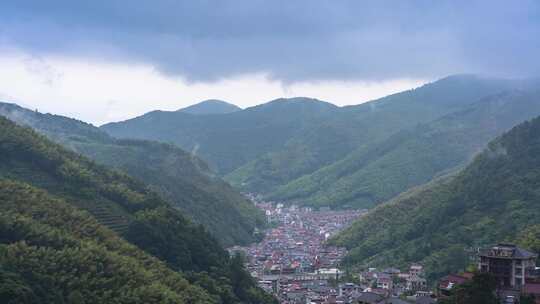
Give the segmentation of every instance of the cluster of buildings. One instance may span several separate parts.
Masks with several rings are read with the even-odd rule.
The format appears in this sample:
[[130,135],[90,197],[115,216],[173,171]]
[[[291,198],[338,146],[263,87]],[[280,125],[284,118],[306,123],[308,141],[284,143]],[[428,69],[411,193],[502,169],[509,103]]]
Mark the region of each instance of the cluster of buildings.
[[366,291],[374,292],[386,296],[399,296],[406,294],[416,297],[429,296],[428,285],[424,275],[424,270],[422,265],[416,264],[412,264],[407,272],[402,272],[396,268],[388,268],[382,271],[379,271],[375,268],[370,268],[366,271],[360,272],[359,277],[360,286]]
[[339,296],[337,288],[333,285],[345,274],[339,268],[340,261],[347,254],[346,249],[332,246],[326,246],[326,242],[330,237],[348,226],[366,211],[353,210],[341,211],[333,211],[327,208],[321,208],[317,212],[308,207],[286,206],[280,203],[264,202],[255,200],[257,206],[265,211],[269,224],[276,228],[269,229],[261,242],[247,247],[235,247],[231,250],[243,251],[247,259],[247,268],[253,277],[257,279],[261,287],[277,296],[283,304],[325,303],[330,298],[335,298]]
[[[248,247],[233,247],[232,251],[242,251],[247,259],[246,267],[262,288],[276,296],[282,304],[431,304],[451,295],[453,290],[458,286],[472,280],[474,273],[451,274],[441,279],[435,288],[425,280],[423,265],[413,264],[405,271],[395,268],[379,269],[371,268],[353,274],[345,273],[340,267],[340,261],[347,253],[345,249],[325,245],[328,238],[345,228],[367,211],[334,211],[324,208],[315,211],[310,208],[294,206],[286,206],[280,203],[266,202],[251,197],[258,207],[264,210],[268,221],[273,228],[267,231],[263,240]],[[498,286],[497,291],[498,295],[506,304],[517,303],[523,295],[532,297],[536,304],[540,304],[540,270],[536,265],[537,255],[510,244],[500,244],[489,248],[477,251],[470,256],[477,262],[478,271],[490,273],[496,278]]]
[[333,276],[339,275],[339,271],[335,269],[346,253],[346,249],[324,245],[328,238],[349,225],[363,213],[359,211],[314,211],[310,208],[293,206],[286,207],[282,204],[266,203],[257,203],[266,213],[269,223],[275,227],[269,230],[262,241],[249,247],[234,249],[244,251],[249,261],[248,268],[254,277],[261,278],[268,275],[317,274],[318,277]]
[[279,297],[282,304],[384,304],[391,303],[395,304],[416,303],[426,304],[435,303],[434,297],[429,289],[425,279],[422,265],[413,264],[406,273],[394,268],[390,268],[380,271],[372,268],[349,277],[355,282],[348,282],[344,280],[340,280],[345,274],[336,268],[319,270],[312,273],[279,275],[266,275],[258,282],[263,288]]

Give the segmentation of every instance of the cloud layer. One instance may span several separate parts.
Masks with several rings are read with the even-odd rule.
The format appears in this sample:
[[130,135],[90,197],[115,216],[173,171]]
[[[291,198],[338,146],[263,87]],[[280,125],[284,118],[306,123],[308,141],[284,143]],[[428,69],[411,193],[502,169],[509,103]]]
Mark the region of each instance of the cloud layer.
[[162,0],[147,1],[125,0],[89,1],[54,0],[44,1],[8,0],[0,2],[0,46],[4,51],[16,49],[42,56],[70,57],[126,64],[144,64],[153,66],[163,73],[183,77],[188,81],[206,82],[244,75],[262,73],[285,83],[319,80],[366,80],[373,81],[403,78],[431,78],[459,72],[469,72],[503,76],[523,77],[536,75],[540,67],[540,1],[360,1],[284,0],[269,1],[257,0],[184,1]]

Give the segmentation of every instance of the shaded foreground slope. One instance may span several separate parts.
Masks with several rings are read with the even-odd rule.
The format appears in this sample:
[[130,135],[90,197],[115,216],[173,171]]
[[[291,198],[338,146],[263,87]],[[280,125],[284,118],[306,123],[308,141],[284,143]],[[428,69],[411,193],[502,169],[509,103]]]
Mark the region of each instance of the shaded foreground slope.
[[[230,260],[226,251],[200,226],[194,225],[177,210],[171,207],[155,193],[149,190],[141,183],[120,172],[111,171],[57,145],[28,128],[23,128],[0,116],[0,175],[3,198],[0,202],[2,209],[10,212],[2,226],[1,270],[21,282],[23,289],[39,294],[41,289],[53,288],[65,301],[71,292],[80,292],[72,296],[80,299],[87,292],[99,296],[113,296],[105,294],[111,287],[106,283],[133,279],[133,288],[143,288],[142,293],[147,289],[149,295],[156,294],[151,289],[176,288],[169,295],[166,291],[163,297],[169,296],[170,300],[148,299],[152,303],[190,303],[190,291],[201,293],[193,299],[214,303],[236,303],[241,301],[251,303],[271,303],[271,299],[258,289],[237,260]],[[106,246],[111,242],[121,247],[126,245],[115,235],[121,235],[124,239],[142,250],[137,252],[132,245],[125,255],[141,256],[130,260],[119,255],[114,246],[110,248]],[[69,275],[80,276],[85,287],[69,286]],[[191,284],[178,280],[179,287],[175,287],[174,271],[183,271],[185,277]],[[40,264],[34,278],[24,270],[34,266],[37,259]],[[118,296],[125,302],[137,302],[136,295]],[[163,262],[150,263],[146,261],[148,253]],[[46,303],[56,302],[55,299],[44,298]],[[96,282],[92,278],[96,272],[100,273]],[[103,234],[96,234],[96,229],[104,230]],[[156,280],[148,287],[144,282]],[[21,219],[21,224],[8,221]],[[16,252],[19,260],[13,260]],[[100,248],[90,250],[94,245]],[[184,285],[187,292],[181,292]],[[165,277],[169,273],[172,278]],[[45,203],[42,211],[40,206]]]
[[190,284],[180,273],[172,271],[162,262],[125,241],[116,234],[98,223],[91,215],[44,191],[19,182],[0,180],[0,198],[2,210],[0,217],[0,299],[2,303],[167,303],[218,303],[208,293],[198,286]]

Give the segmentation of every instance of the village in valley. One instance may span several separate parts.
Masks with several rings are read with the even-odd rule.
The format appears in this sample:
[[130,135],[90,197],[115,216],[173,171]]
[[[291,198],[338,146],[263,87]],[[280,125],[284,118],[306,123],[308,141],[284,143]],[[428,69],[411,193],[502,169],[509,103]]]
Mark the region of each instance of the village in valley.
[[[401,304],[414,303],[425,304],[434,303],[449,296],[452,289],[472,279],[474,274],[470,272],[448,275],[436,282],[427,282],[422,264],[412,264],[406,269],[391,267],[382,269],[370,268],[353,270],[347,269],[340,263],[347,253],[347,249],[327,245],[328,239],[349,226],[353,221],[366,214],[368,210],[334,210],[324,207],[316,211],[309,207],[302,207],[275,202],[268,202],[255,195],[247,195],[255,204],[265,212],[270,229],[265,232],[260,242],[246,247],[236,246],[228,250],[232,253],[240,253],[246,257],[246,267],[261,288],[277,297],[281,304]],[[477,249],[473,258],[480,271],[492,273],[497,279],[501,292],[499,296],[503,303],[518,303],[519,295],[527,293],[540,300],[540,271],[536,264],[537,255],[510,244],[500,244],[484,250]]]

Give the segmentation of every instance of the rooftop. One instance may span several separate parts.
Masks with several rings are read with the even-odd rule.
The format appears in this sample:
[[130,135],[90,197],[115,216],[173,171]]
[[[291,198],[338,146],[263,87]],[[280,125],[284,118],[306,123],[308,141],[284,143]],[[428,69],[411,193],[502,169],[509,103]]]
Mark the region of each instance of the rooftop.
[[492,247],[482,250],[479,255],[485,257],[507,258],[516,259],[526,259],[537,258],[537,255],[524,249],[512,244],[498,244]]

